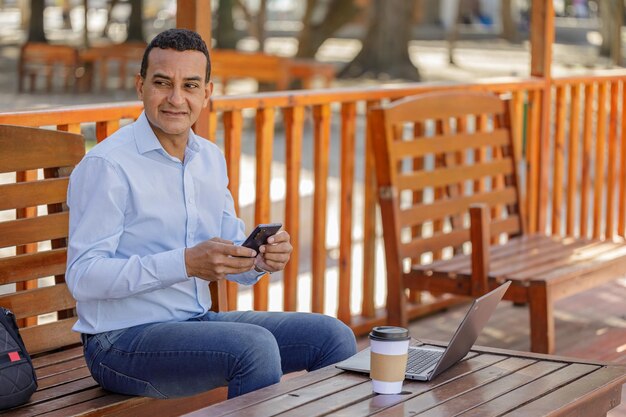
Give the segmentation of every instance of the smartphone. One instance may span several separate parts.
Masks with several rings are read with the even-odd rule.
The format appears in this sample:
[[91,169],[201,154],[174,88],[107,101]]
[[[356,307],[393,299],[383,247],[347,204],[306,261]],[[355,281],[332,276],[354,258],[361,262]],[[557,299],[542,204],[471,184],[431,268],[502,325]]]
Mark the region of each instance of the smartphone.
[[279,231],[282,226],[282,223],[272,223],[268,224],[259,224],[250,234],[242,244],[242,246],[252,249],[259,253],[260,246],[266,244],[269,237],[275,234]]

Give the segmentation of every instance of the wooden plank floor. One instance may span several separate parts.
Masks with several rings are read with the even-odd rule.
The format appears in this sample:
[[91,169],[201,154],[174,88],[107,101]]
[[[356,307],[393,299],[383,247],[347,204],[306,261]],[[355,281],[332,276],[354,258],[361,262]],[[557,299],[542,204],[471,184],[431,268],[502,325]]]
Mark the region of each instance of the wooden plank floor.
[[[560,300],[555,304],[556,326],[556,355],[605,361],[626,363],[626,279],[622,279],[565,299]],[[529,351],[528,307],[518,307],[509,302],[501,302],[496,311],[477,341],[478,345],[525,351]],[[409,324],[412,337],[446,341],[450,339],[454,331],[462,319],[468,306],[464,305],[415,320]],[[608,414],[609,417],[626,417],[626,385],[622,391],[622,403]],[[359,350],[368,345],[368,338],[359,338]]]

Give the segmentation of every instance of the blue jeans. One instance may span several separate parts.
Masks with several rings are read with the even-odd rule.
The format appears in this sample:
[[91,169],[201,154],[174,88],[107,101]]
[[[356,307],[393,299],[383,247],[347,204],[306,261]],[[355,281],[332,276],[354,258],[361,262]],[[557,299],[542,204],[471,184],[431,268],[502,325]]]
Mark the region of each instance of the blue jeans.
[[221,313],[209,312],[203,316],[183,322],[154,323],[92,335],[83,335],[85,359],[93,377],[103,388],[118,393],[159,398],[171,398],[192,395],[228,384],[228,398],[234,397],[279,382],[283,373],[303,370],[312,371],[342,360],[356,353],[356,341],[351,329],[335,318],[318,314],[287,312],[242,312],[235,311]]

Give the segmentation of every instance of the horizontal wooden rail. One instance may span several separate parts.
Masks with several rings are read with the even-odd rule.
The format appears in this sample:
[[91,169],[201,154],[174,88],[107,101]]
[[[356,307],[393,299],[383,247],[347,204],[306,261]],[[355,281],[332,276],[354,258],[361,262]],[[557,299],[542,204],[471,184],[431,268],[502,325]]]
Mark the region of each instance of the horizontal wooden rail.
[[[549,231],[555,234],[624,236],[626,189],[626,123],[622,123],[626,105],[626,73],[622,71],[587,77],[554,78],[550,87],[539,78],[513,78],[485,80],[470,84],[432,83],[405,84],[394,87],[349,88],[276,92],[246,95],[213,97],[209,103],[208,121],[212,139],[224,149],[236,208],[247,215],[247,223],[276,220],[283,221],[290,233],[296,251],[280,282],[276,283],[265,276],[254,292],[252,305],[258,309],[308,310],[336,315],[346,322],[359,334],[385,321],[380,295],[384,290],[384,272],[376,260],[378,235],[375,205],[376,195],[371,144],[364,114],[367,108],[412,95],[445,90],[468,90],[489,91],[510,96],[516,145],[523,159],[520,164],[524,188],[525,223],[536,230],[538,213],[550,213]],[[141,102],[0,113],[0,124],[46,126],[77,132],[87,124],[95,124],[95,139],[102,140],[125,123],[138,117],[142,110]],[[554,120],[541,120],[541,104],[546,88],[554,88]],[[548,173],[539,170],[539,154],[544,140],[549,141],[553,162]],[[539,188],[542,176],[549,175],[552,195],[545,206],[540,207]],[[228,285],[229,306],[236,309],[242,293],[235,285]],[[274,180],[286,175],[283,194],[273,197]],[[541,123],[552,123],[553,137],[540,139]],[[250,202],[250,192],[241,188],[252,174],[254,200]],[[242,170],[244,159],[254,158],[253,174]],[[430,311],[435,307],[415,305],[412,315]],[[282,290],[282,299],[277,299],[272,290],[277,283]],[[300,288],[307,281],[310,288]],[[593,156],[606,154],[606,159]]]

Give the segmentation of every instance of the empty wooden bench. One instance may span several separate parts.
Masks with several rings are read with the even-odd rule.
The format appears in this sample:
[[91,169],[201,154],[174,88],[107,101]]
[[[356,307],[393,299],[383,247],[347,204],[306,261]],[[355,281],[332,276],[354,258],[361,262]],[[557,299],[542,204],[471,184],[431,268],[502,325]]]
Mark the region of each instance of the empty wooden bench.
[[407,289],[477,297],[505,280],[513,281],[505,298],[521,304],[528,302],[530,317],[531,351],[551,354],[554,349],[554,302],[626,274],[626,245],[620,241],[605,241],[555,237],[526,233],[518,180],[516,150],[514,144],[508,103],[493,94],[468,92],[446,92],[426,94],[398,101],[385,107],[373,109],[369,114],[375,150],[376,173],[383,225],[386,256],[388,296],[387,305],[389,321],[393,324],[407,325]]
[[[13,311],[20,322],[21,332],[28,351],[33,356],[39,387],[28,404],[3,412],[2,416],[66,416],[79,415],[160,416],[177,415],[226,399],[226,388],[221,388],[189,398],[162,400],[120,395],[103,390],[92,378],[86,366],[78,334],[70,330],[76,320],[75,303],[64,281],[66,258],[66,240],[68,233],[68,212],[65,204],[69,173],[84,155],[84,144],[82,136],[59,131],[0,125],[0,257],[0,305]],[[225,296],[220,307],[224,310]],[[225,295],[225,286],[219,291]],[[213,300],[219,300],[214,291]]]
[[259,82],[273,84],[277,90],[284,90],[289,89],[293,80],[301,80],[303,88],[310,88],[314,80],[319,77],[323,79],[327,88],[335,77],[334,67],[330,64],[303,59],[294,59],[256,52],[243,52],[235,50],[221,49],[210,50],[212,65],[212,78],[220,80],[223,86],[227,85],[230,80],[240,78],[253,78]]
[[94,86],[97,72],[98,88],[101,92],[111,88],[111,80],[116,79],[116,84],[114,88],[121,90],[134,88],[135,75],[139,72],[144,51],[147,45],[143,42],[124,42],[126,43],[99,46],[95,46],[80,52],[79,56],[82,64],[85,68],[84,83],[84,88],[89,91],[95,90]]
[[37,79],[45,79],[45,88],[47,92],[53,91],[53,79],[62,79],[64,91],[69,91],[77,86],[76,81],[80,71],[80,67],[77,48],[65,45],[55,45],[44,43],[27,42],[21,47],[18,65],[18,91],[21,92],[25,91],[26,85],[26,80],[29,80],[31,93],[37,89]]

